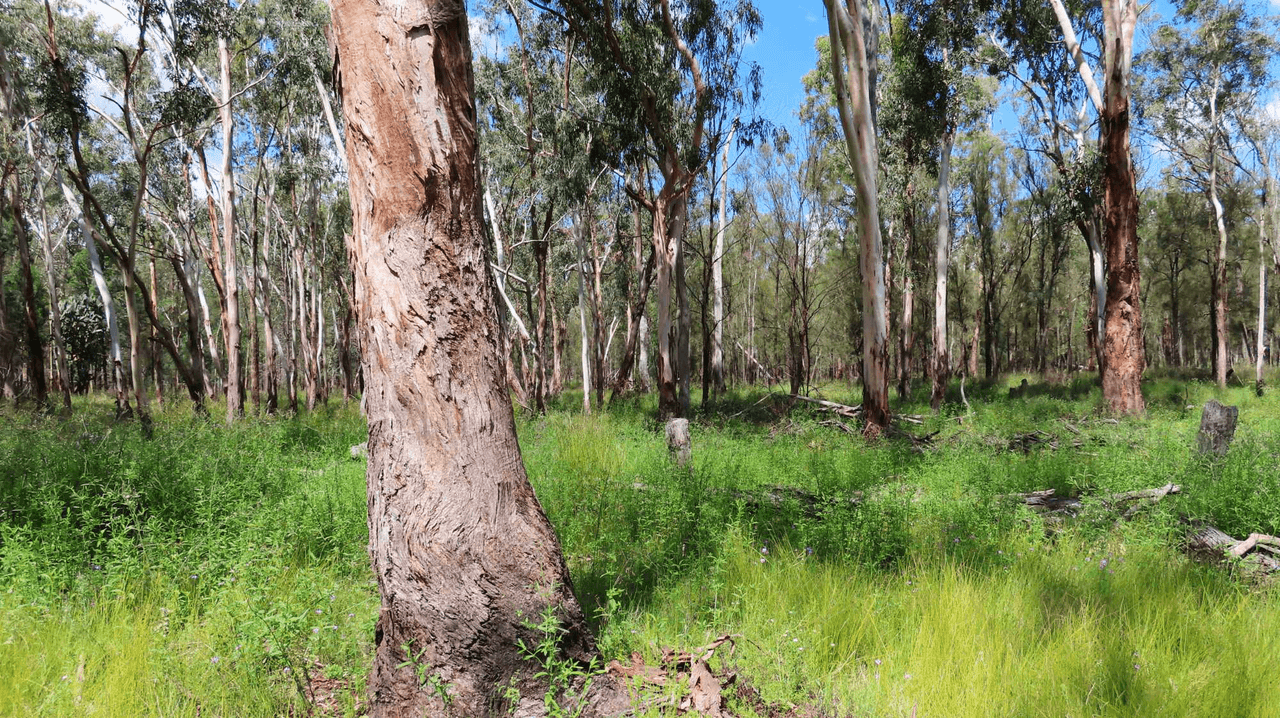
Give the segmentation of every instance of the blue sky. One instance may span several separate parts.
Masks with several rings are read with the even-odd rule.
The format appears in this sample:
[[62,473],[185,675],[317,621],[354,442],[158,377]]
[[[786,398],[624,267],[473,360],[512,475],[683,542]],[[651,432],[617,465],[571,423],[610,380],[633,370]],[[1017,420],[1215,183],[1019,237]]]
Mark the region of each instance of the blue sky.
[[[827,34],[827,21],[822,0],[755,0],[763,18],[763,28],[755,44],[745,51],[744,58],[761,65],[764,94],[759,110],[760,114],[777,125],[787,126],[795,137],[798,123],[796,113],[804,97],[802,77],[814,67],[816,56],[814,45],[816,38]],[[1147,36],[1160,22],[1169,20],[1175,14],[1175,5],[1167,0],[1155,0],[1145,10],[1138,27],[1135,42],[1138,52],[1145,46]],[[1012,87],[1006,87],[1001,104],[992,119],[993,129],[1013,141],[1019,129]],[[1256,9],[1280,13],[1280,0],[1254,4]],[[1280,98],[1273,93],[1268,101],[1273,116],[1280,120]],[[1147,144],[1148,138],[1136,134],[1133,141],[1141,147]],[[1280,75],[1280,59],[1273,60],[1273,73]]]
[[801,0],[790,2],[783,0],[757,0],[757,6],[763,16],[764,26],[755,43],[744,51],[744,58],[760,64],[765,91],[758,112],[773,123],[794,129],[797,123],[795,115],[803,100],[804,95],[802,77],[814,68],[816,61],[815,39],[827,34],[827,21],[821,0]]

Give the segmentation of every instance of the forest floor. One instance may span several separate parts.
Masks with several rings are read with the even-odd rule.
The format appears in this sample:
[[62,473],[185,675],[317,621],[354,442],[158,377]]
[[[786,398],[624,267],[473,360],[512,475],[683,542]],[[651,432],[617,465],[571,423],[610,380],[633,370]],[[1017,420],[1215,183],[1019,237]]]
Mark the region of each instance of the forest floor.
[[[1187,521],[1205,521],[1235,537],[1280,533],[1280,398],[1166,377],[1145,382],[1148,416],[1112,424],[1099,412],[1100,392],[1088,377],[1064,384],[1032,382],[1021,397],[1008,394],[1023,376],[988,385],[972,383],[937,415],[928,411],[924,389],[894,410],[923,420],[901,427],[925,442],[898,435],[869,444],[817,410],[759,390],[737,392],[692,420],[693,462],[688,471],[670,464],[651,396],[633,399],[586,419],[579,414],[581,395],[565,394],[547,417],[518,416],[520,438],[531,479],[562,540],[579,598],[593,619],[604,658],[658,663],[664,649],[690,649],[731,633],[711,667],[737,679],[724,689],[730,713],[743,716],[1280,716],[1280,591],[1245,562],[1203,563],[1186,557]],[[72,419],[39,418],[8,408],[0,412],[0,716],[255,716],[360,714],[378,601],[368,566],[363,463],[348,452],[366,436],[362,418],[339,402],[299,418],[252,418],[232,427],[195,418],[182,404],[161,411],[149,442],[133,424],[111,424],[109,402],[98,396],[79,402]],[[1225,459],[1206,459],[1194,449],[1201,405],[1212,397],[1240,407],[1240,427]],[[1050,488],[1084,500],[1075,518],[1040,515],[1006,495]],[[1098,497],[1171,483],[1182,489],[1122,520]],[[857,392],[828,385],[822,398],[854,404]]]

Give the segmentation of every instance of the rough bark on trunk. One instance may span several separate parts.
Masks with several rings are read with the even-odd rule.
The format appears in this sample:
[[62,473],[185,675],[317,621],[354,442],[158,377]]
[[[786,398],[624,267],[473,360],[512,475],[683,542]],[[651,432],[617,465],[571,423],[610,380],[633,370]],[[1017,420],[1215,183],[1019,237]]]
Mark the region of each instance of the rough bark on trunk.
[[[497,346],[498,327],[485,255],[477,176],[475,114],[466,12],[462,2],[416,0],[396,8],[358,0],[332,0],[333,36],[338,55],[351,184],[353,231],[349,256],[354,274],[370,430],[368,467],[370,551],[382,601],[370,687],[371,717],[431,714],[487,715],[507,712],[501,686],[512,685],[521,692],[520,713],[545,713],[541,698],[547,688],[536,663],[522,659],[518,641],[531,645],[539,640],[527,623],[549,611],[559,621],[559,650],[570,660],[587,661],[595,648],[572,590],[557,538],[536,499],[523,468]],[[452,706],[444,705],[437,686],[442,685]]]
[[1213,327],[1213,359],[1214,379],[1220,388],[1226,388],[1226,378],[1229,365],[1227,345],[1227,246],[1228,236],[1225,224],[1225,211],[1218,195],[1217,184],[1217,166],[1216,157],[1211,154],[1208,191],[1209,203],[1213,209],[1216,234],[1216,240],[1211,266],[1211,292]]
[[1103,395],[1111,411],[1118,414],[1137,414],[1146,411],[1140,385],[1145,363],[1144,359],[1140,296],[1140,273],[1138,251],[1138,197],[1130,153],[1129,70],[1134,29],[1138,11],[1136,0],[1124,0],[1108,5],[1107,38],[1114,46],[1108,53],[1105,105],[1102,118],[1105,163],[1103,183],[1104,190],[1107,285],[1105,316]]

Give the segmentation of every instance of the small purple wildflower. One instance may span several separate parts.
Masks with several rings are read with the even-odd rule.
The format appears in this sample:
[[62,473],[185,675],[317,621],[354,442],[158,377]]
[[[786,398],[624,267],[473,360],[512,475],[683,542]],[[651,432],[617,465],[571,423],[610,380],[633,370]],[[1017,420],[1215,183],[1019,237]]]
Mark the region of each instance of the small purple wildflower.
[[315,634],[319,632],[319,628],[318,627],[314,627],[312,630],[313,634]]
[[220,662],[220,658],[219,656],[215,656],[211,658],[211,663],[216,664]]
[[882,660],[878,658],[874,660],[874,665],[878,666],[882,664]]

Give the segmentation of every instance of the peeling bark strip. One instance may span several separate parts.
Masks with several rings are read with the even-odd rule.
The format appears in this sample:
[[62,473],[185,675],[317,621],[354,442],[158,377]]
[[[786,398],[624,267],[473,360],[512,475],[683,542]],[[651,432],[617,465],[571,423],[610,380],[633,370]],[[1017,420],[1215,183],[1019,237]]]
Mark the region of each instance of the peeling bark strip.
[[[540,637],[524,625],[552,605],[563,629],[559,646],[567,658],[585,662],[596,654],[555,536],[524,473],[498,348],[498,326],[484,249],[477,170],[472,67],[465,8],[460,0],[410,0],[392,5],[364,0],[332,0],[333,34],[339,63],[353,221],[350,250],[370,427],[367,468],[371,558],[382,601],[370,687],[370,716],[482,715],[507,713],[500,686],[520,689],[520,714],[541,714],[546,683],[534,676],[540,667],[521,658],[517,640],[534,646]],[[447,689],[451,708],[443,705],[438,686]]]

